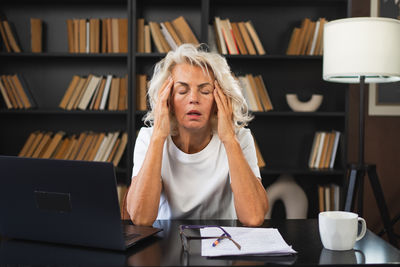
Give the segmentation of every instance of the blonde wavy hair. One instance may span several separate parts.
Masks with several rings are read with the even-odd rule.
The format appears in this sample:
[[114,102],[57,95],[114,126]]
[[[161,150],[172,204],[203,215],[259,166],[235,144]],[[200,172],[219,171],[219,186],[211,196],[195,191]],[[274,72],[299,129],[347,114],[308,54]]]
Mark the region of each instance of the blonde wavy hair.
[[[218,82],[221,88],[227,97],[231,99],[232,103],[233,115],[232,121],[234,125],[236,132],[241,128],[247,126],[249,122],[254,118],[249,113],[248,107],[243,95],[239,82],[233,75],[227,63],[226,59],[219,54],[205,51],[202,45],[196,46],[192,44],[183,44],[174,51],[170,51],[164,58],[155,65],[154,72],[149,84],[148,93],[147,93],[150,105],[150,109],[143,119],[146,126],[153,126],[154,122],[154,109],[156,105],[159,90],[166,79],[170,76],[173,69],[177,64],[187,63],[193,66],[199,67],[210,76],[210,70],[214,77]],[[171,114],[171,134],[175,133],[177,123],[173,114]],[[214,132],[216,129],[216,114],[214,116],[215,123],[212,123]]]

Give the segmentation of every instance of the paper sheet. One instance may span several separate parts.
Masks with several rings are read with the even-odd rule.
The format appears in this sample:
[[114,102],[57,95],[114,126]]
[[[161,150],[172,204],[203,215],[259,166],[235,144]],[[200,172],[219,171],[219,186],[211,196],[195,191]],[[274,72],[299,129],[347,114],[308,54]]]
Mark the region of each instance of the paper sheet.
[[[201,256],[219,256],[242,255],[264,255],[262,256],[269,255],[273,256],[280,255],[285,255],[297,253],[292,247],[288,245],[282,237],[277,229],[273,228],[260,228],[238,227],[222,227],[233,237],[231,238],[241,245],[241,251],[228,239],[223,239],[217,246],[213,247],[212,245],[215,240],[213,239],[206,239],[202,240]],[[217,228],[205,228],[200,230],[201,236],[220,236],[223,232]]]

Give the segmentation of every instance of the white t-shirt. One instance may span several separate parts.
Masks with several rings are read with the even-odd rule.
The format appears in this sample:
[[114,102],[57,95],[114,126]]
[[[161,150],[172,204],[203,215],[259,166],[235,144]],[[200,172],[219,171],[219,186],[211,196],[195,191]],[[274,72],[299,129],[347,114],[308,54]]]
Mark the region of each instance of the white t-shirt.
[[[161,173],[163,188],[161,194],[158,215],[157,219],[237,219],[234,203],[233,194],[230,184],[228,158],[223,144],[216,133],[214,134],[210,142],[202,151],[192,154],[185,153],[177,147],[169,135],[164,144]],[[148,148],[153,130],[152,126],[151,128],[142,127],[136,140],[134,152],[134,163],[132,177],[136,176],[140,170]],[[260,172],[257,164],[257,160],[253,137],[249,129],[241,129],[237,135],[242,150],[255,176],[261,178]]]

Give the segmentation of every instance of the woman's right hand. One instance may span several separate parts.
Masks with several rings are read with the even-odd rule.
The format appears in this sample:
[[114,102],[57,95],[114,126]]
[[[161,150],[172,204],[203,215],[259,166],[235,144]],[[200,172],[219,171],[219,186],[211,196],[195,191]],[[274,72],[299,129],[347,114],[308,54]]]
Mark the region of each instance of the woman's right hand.
[[153,136],[159,137],[165,139],[170,133],[170,123],[169,100],[173,84],[173,80],[171,76],[165,80],[158,93],[158,96],[154,111],[154,125]]

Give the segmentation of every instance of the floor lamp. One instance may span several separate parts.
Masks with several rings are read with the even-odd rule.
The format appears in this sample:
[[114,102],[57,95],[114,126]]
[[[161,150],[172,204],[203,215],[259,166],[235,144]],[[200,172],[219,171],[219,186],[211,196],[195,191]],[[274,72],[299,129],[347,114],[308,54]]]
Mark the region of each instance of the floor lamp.
[[364,87],[366,83],[383,83],[400,81],[400,21],[394,19],[370,17],[358,17],[335,20],[328,23],[324,26],[323,63],[323,79],[330,82],[349,83],[359,83],[360,87],[359,133],[358,156],[358,163],[349,165],[348,187],[344,210],[349,211],[353,210],[355,193],[358,192],[358,212],[362,217],[363,187],[365,174],[369,178],[385,229],[390,243],[396,246],[397,242],[390,219],[388,210],[376,170],[376,165],[364,163]]

